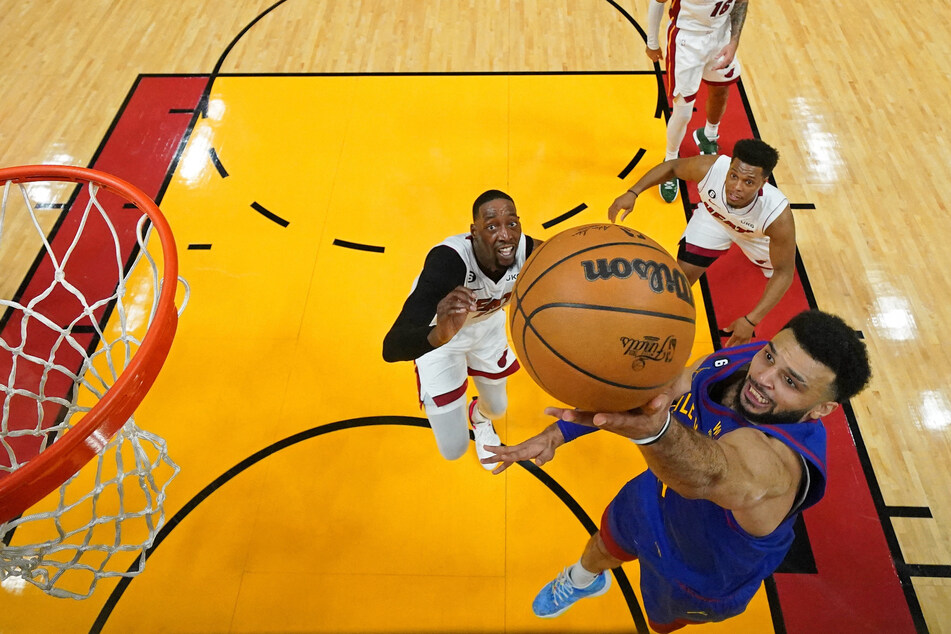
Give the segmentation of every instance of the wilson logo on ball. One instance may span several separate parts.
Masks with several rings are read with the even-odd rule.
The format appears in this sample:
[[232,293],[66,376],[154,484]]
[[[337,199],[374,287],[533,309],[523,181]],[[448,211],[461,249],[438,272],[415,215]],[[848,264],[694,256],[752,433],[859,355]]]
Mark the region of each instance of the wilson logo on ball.
[[613,277],[624,279],[628,278],[635,274],[641,279],[647,281],[651,290],[656,293],[670,292],[675,294],[680,299],[693,306],[693,297],[686,277],[681,271],[676,269],[672,271],[666,263],[659,263],[653,260],[615,258],[609,261],[605,258],[601,258],[594,261],[590,260],[581,261],[586,280],[590,282],[609,279]]
[[645,367],[647,361],[658,361],[669,363],[674,357],[677,345],[676,337],[670,336],[666,337],[663,341],[658,337],[647,335],[640,339],[621,336],[620,341],[623,347],[623,354],[633,356],[634,360],[631,367],[635,370],[639,370]]

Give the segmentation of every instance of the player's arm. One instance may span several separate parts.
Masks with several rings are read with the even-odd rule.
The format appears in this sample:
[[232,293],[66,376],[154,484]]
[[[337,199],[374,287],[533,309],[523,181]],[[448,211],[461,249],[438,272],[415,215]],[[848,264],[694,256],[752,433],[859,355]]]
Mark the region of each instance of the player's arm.
[[[494,473],[500,473],[519,460],[532,460],[539,466],[553,459],[556,449],[562,445],[584,435],[598,431],[599,427],[594,424],[595,413],[559,408],[550,407],[545,409],[545,414],[560,419],[535,436],[517,445],[498,447],[486,446],[496,457],[482,461],[487,463],[500,462]],[[678,377],[672,381],[662,395],[655,398],[651,404],[655,408],[668,410],[672,399],[670,394],[679,395],[689,391],[693,374],[706,357],[702,357],[684,369]],[[633,438],[647,436],[649,431],[635,430]],[[618,433],[616,429],[609,429]]]
[[727,343],[727,347],[746,343],[752,338],[755,326],[779,303],[794,279],[796,247],[795,225],[792,211],[788,204],[776,220],[768,226],[764,233],[770,238],[769,246],[770,260],[774,269],[773,274],[767,283],[756,305],[744,316],[737,319],[726,330],[732,334]]
[[[441,330],[439,315],[441,302],[444,314],[455,314],[465,303],[465,288],[460,289],[465,282],[466,268],[460,257],[451,247],[441,245],[432,249],[427,256],[423,269],[415,286],[383,342],[383,359],[388,362],[414,360],[448,341],[446,329],[450,327],[444,318]],[[433,315],[437,315],[437,326],[431,326]],[[463,312],[462,321],[466,318]]]
[[623,221],[632,210],[639,195],[644,191],[674,178],[692,182],[700,182],[717,160],[718,155],[701,155],[692,157],[674,159],[660,163],[649,170],[623,194],[617,198],[609,208],[608,213],[609,218],[612,222]]
[[719,51],[716,57],[717,63],[713,69],[717,70],[725,68],[733,61],[737,51],[741,34],[745,23],[748,7],[748,0],[735,0],[730,16],[731,32],[731,39],[724,48]]
[[658,438],[639,446],[651,471],[667,486],[686,498],[708,500],[724,508],[730,509],[741,526],[750,534],[765,535],[773,530],[790,511],[802,474],[798,457],[785,445],[752,428],[742,428],[726,434],[717,441],[675,420],[665,423],[667,415],[664,410],[650,407],[637,413],[597,414],[593,421],[597,426],[634,438],[643,438],[646,431],[653,429]]
[[660,47],[659,38],[659,33],[666,1],[666,0],[648,0],[646,43],[646,53],[649,59],[653,62],[660,62],[663,58],[663,54]]

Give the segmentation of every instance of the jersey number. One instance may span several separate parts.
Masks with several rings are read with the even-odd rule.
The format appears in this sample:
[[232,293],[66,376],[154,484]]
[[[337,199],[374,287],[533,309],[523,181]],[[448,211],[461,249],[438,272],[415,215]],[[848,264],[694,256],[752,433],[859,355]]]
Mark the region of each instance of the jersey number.
[[732,4],[733,0],[726,0],[726,2],[718,2],[716,3],[710,17],[716,17],[725,14],[730,8]]

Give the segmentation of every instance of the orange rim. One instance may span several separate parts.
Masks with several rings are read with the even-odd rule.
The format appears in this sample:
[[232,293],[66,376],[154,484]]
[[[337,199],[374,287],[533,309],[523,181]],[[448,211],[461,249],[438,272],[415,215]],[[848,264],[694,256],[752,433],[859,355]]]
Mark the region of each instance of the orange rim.
[[178,277],[177,252],[170,226],[152,199],[138,188],[112,175],[92,169],[72,166],[30,165],[0,169],[0,185],[9,182],[64,181],[82,184],[92,182],[129,200],[148,216],[160,239],[164,261],[162,284],[154,320],[143,338],[141,346],[115,382],[79,423],[41,453],[15,471],[0,479],[0,522],[5,522],[19,515],[58,487],[92,459],[103,446],[125,423],[151,387],[167,356],[177,327],[178,316],[174,301]]

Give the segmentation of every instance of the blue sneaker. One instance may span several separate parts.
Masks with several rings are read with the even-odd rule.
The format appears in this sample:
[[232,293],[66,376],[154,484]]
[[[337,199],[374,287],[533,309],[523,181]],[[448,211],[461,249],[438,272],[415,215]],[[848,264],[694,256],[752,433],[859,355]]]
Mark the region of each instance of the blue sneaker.
[[557,576],[555,580],[547,584],[534,599],[532,607],[534,614],[541,618],[555,618],[567,610],[577,601],[583,598],[600,596],[607,592],[611,585],[611,576],[609,571],[602,571],[588,587],[580,589],[571,584],[567,567]]

